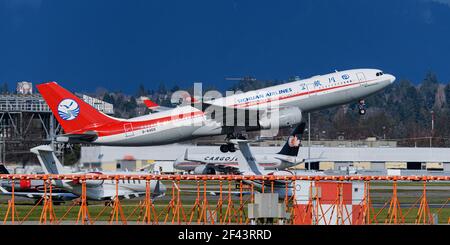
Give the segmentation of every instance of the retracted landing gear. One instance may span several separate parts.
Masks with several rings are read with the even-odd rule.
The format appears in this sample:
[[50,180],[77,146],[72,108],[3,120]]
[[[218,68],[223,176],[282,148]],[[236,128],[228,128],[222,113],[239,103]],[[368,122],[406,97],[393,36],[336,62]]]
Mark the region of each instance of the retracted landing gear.
[[366,113],[366,105],[364,99],[360,99],[362,100],[359,100],[358,108],[359,110],[359,114],[361,115],[365,115]]

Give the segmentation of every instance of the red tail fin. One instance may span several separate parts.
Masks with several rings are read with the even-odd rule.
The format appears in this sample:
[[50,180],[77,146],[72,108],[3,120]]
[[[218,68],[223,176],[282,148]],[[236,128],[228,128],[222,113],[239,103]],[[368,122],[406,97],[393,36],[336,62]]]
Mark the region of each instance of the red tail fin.
[[115,122],[114,118],[109,117],[95,109],[78,97],[60,86],[55,82],[51,82],[37,85],[38,90],[51,109],[55,117],[61,125],[67,134],[81,134],[93,129],[98,126],[108,123]]
[[160,106],[158,104],[154,102],[149,99],[144,99],[144,101],[143,101],[146,106],[150,109],[155,108]]

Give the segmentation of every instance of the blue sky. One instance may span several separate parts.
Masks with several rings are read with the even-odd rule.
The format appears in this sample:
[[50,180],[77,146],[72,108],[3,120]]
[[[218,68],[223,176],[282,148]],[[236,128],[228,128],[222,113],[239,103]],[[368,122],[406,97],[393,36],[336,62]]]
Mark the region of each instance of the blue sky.
[[0,83],[6,82],[13,88],[17,81],[27,80],[36,83],[53,80],[72,90],[93,92],[98,87],[134,93],[140,83],[149,88],[157,88],[162,81],[170,87],[177,83],[184,87],[198,81],[224,89],[233,83],[223,78],[251,75],[259,79],[276,79],[283,80],[296,75],[304,77],[346,69],[367,67],[380,68],[399,77],[419,83],[428,71],[434,71],[441,82],[450,82],[450,0],[303,0],[264,1],[260,0],[107,0],[0,0]]

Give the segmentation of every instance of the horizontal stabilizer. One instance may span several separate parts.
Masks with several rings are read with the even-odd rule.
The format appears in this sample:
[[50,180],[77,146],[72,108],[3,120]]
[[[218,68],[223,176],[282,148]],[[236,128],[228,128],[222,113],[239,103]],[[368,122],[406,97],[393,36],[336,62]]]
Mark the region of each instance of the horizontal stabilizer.
[[173,108],[162,106],[161,106],[155,102],[147,98],[143,100],[143,102],[146,106],[149,109],[155,112],[166,111],[172,109],[174,109]]
[[97,133],[87,131],[89,132],[87,132],[83,134],[67,134],[61,135],[56,137],[56,141],[62,143],[89,143],[95,141],[98,137]]

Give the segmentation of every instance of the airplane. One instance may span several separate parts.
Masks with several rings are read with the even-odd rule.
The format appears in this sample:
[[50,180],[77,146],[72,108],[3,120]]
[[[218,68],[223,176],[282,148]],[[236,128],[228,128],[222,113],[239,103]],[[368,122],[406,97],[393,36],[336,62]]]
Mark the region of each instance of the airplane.
[[[44,182],[41,180],[30,180],[23,179],[19,180],[3,180],[0,184],[0,195],[12,195],[12,188],[14,184],[14,195],[18,197],[23,197],[35,200],[35,204],[39,203],[43,204],[40,201],[45,194],[44,189]],[[70,201],[78,198],[79,196],[69,192],[59,189],[61,188],[54,187],[52,191],[52,197],[53,203],[57,205],[66,201]],[[0,165],[0,174],[10,175],[10,174],[4,165]]]
[[[32,148],[30,151],[36,155],[43,169],[46,174],[99,174],[97,175],[105,174],[142,175],[142,172],[119,172],[109,173],[105,172],[77,173],[72,173],[64,168],[54,153],[53,149],[48,145],[43,145]],[[104,201],[113,200],[116,196],[116,184],[115,180],[86,180],[86,196],[88,200]],[[128,199],[129,199],[146,195],[146,181],[140,180],[120,180],[118,188],[118,197]],[[54,180],[55,186],[81,197],[82,191],[82,184],[73,180]],[[150,180],[151,198],[154,199],[165,195],[166,189],[165,185],[158,180]]]
[[[236,153],[199,154],[189,154],[189,149],[186,149],[186,152],[176,160],[173,165],[175,169],[187,171],[191,171],[195,174],[216,174],[216,172],[233,173],[238,172],[238,158]],[[255,159],[259,166],[266,170],[280,170],[296,166],[296,165],[310,161],[312,159],[302,159],[297,156],[301,145],[301,139],[306,127],[306,123],[302,122],[293,131],[280,151],[274,154],[264,154],[256,155]]]
[[310,78],[247,92],[219,98],[203,100],[195,98],[177,107],[130,119],[119,119],[101,113],[70,92],[53,82],[37,85],[38,90],[51,109],[56,118],[64,130],[65,134],[58,136],[56,141],[66,143],[84,143],[113,146],[142,146],[163,145],[206,136],[225,135],[227,143],[220,146],[220,150],[225,153],[233,150],[235,145],[228,141],[234,139],[243,139],[242,132],[290,127],[302,122],[302,114],[359,100],[359,114],[366,114],[364,98],[383,89],[395,81],[395,77],[376,69],[353,69]]
[[[271,170],[263,169],[257,161],[249,146],[249,140],[244,140],[234,139],[229,142],[238,145],[238,151],[236,151],[236,155],[238,162],[237,172],[239,175],[250,176],[292,176],[296,175],[321,176],[326,175],[322,172],[312,171],[294,172],[296,173],[286,170]],[[294,193],[294,186],[298,187],[299,183],[289,182],[281,180],[273,180],[273,192],[278,194],[279,199],[285,199],[286,197],[292,197]],[[254,180],[243,180],[242,182],[248,186],[252,185],[256,189],[254,190],[261,193],[263,192],[268,193],[272,191],[272,182],[268,181]],[[216,191],[209,191],[205,194],[216,196],[221,194],[240,195],[251,195],[253,191],[224,191],[220,192]],[[196,191],[188,190],[183,190],[177,185],[174,187],[183,192],[190,193],[196,193]]]

